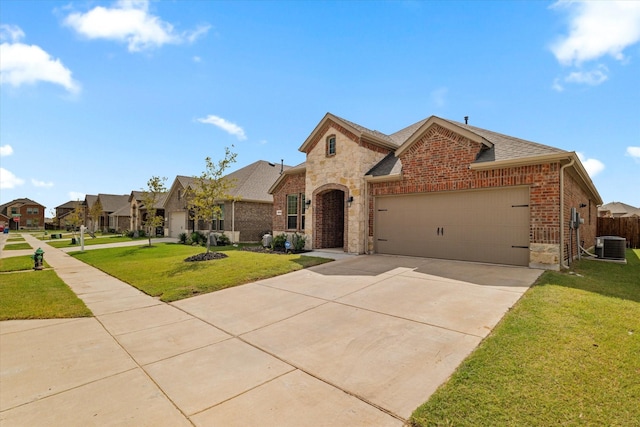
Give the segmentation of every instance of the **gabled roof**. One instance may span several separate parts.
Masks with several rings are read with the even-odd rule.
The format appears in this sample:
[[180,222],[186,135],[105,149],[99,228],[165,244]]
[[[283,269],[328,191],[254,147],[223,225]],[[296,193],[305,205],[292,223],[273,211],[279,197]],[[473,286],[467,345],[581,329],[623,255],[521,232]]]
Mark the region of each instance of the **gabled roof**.
[[[135,198],[136,201],[141,202],[139,208],[144,210],[145,206],[141,203],[143,202],[143,198],[145,191],[132,191],[128,199],[129,203]],[[164,204],[166,200],[168,195],[168,191],[163,193],[159,193],[155,206],[156,209],[164,209]]]
[[122,195],[102,194],[98,194],[97,198],[99,199],[102,207],[102,211],[110,213],[115,212],[125,205],[129,208],[129,195]]
[[18,198],[20,199],[15,199],[7,203],[0,205],[0,212],[1,212],[5,213],[5,211],[8,207],[30,205],[35,205],[39,206],[44,207],[44,205],[42,205],[30,199],[26,198]]
[[85,198],[85,204],[89,209],[94,205],[98,198],[98,195],[86,195]]
[[[272,203],[273,198],[269,191],[271,186],[281,175],[281,169],[284,173],[292,167],[290,166],[271,163],[263,160],[259,160],[233,172],[223,177],[233,183],[229,191],[230,198],[246,201]],[[191,187],[197,179],[196,177],[181,176],[177,176],[172,188],[178,183],[185,189]]]
[[610,202],[599,207],[598,210],[600,212],[609,212],[613,215],[615,215],[623,217],[640,216],[640,209],[630,205],[620,202]]
[[131,215],[131,207],[127,202],[127,204],[120,207],[116,210],[109,214],[110,217],[130,217]]
[[372,130],[327,112],[326,114],[303,143],[299,149],[302,152],[306,152],[309,148],[320,130],[329,122],[333,122],[341,126],[358,137],[363,139],[373,144],[389,149],[396,149],[399,145],[387,135],[376,130]]
[[260,160],[236,171],[224,177],[232,181],[233,185],[230,191],[231,196],[244,201],[273,202],[273,197],[269,192],[270,186],[281,176],[281,167],[283,172],[291,168],[292,166],[275,164]]
[[278,186],[283,180],[287,176],[306,172],[306,161],[295,166],[283,171],[278,178],[271,186],[268,190],[268,194],[272,194]]
[[76,201],[69,201],[65,203],[56,207],[55,209],[75,209],[76,203],[79,203]]
[[[402,165],[400,157],[433,126],[438,125],[478,143],[482,146],[474,162],[468,166],[472,169],[479,170],[539,163],[545,161],[569,164],[594,196],[594,200],[601,202],[599,194],[576,153],[506,135],[435,116],[431,116],[389,135],[378,131],[374,131],[329,113],[327,113],[299,149],[305,153],[314,142],[318,132],[323,129],[327,122],[332,121],[343,127],[358,137],[374,144],[396,150],[393,154],[388,155],[375,165],[365,174],[368,180],[385,180],[402,179]],[[275,189],[274,185],[271,190]]]

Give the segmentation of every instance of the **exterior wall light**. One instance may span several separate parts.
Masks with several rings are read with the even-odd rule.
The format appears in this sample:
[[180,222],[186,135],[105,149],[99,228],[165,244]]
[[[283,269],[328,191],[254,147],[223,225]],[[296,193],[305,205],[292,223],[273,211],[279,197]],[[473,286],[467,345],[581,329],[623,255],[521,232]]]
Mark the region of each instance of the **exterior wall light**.
[[347,199],[347,203],[348,207],[352,207],[351,206],[354,200],[353,196],[351,196]]
[[308,209],[309,208],[311,204],[311,200],[309,199],[305,201],[305,209]]

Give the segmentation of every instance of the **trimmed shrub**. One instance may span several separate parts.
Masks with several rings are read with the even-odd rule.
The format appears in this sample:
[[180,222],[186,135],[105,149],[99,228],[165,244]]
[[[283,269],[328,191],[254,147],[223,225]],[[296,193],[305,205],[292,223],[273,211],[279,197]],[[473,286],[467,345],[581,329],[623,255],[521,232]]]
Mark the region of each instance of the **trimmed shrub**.
[[226,246],[230,244],[230,238],[223,233],[222,234],[217,236],[217,245],[220,246]]

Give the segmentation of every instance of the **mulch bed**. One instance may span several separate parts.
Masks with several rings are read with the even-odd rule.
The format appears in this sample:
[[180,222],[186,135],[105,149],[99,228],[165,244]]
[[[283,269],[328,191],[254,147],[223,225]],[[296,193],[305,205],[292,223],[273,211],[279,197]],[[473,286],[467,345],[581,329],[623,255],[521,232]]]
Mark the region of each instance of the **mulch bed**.
[[189,257],[184,260],[186,262],[207,261],[209,260],[220,259],[228,257],[229,256],[225,254],[220,252],[210,252],[206,253],[202,253]]

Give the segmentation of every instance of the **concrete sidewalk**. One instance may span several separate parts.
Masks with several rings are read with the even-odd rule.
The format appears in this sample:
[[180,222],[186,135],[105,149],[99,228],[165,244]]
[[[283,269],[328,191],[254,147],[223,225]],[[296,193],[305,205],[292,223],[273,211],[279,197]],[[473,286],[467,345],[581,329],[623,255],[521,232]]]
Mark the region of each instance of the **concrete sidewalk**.
[[352,256],[313,268],[168,304],[163,303],[37,240],[46,253],[46,260],[93,312],[96,318],[0,322],[0,425],[112,425],[337,426],[402,426],[413,410],[444,381],[536,279],[541,271],[519,268],[425,259],[378,256]]

